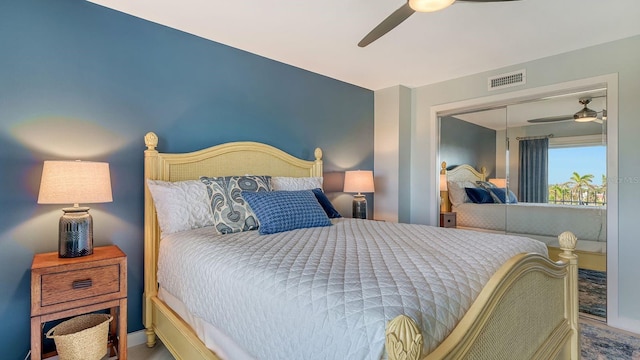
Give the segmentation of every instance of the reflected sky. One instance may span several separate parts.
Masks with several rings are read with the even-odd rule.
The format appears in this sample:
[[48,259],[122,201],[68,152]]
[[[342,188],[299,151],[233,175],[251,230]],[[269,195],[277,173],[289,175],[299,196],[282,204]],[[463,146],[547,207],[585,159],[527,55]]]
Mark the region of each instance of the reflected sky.
[[594,175],[592,185],[602,185],[602,175],[606,175],[606,146],[581,146],[575,147],[549,149],[549,156],[548,169],[549,173],[548,178],[549,184],[561,184],[569,181],[573,173],[576,172],[582,176],[588,174]]

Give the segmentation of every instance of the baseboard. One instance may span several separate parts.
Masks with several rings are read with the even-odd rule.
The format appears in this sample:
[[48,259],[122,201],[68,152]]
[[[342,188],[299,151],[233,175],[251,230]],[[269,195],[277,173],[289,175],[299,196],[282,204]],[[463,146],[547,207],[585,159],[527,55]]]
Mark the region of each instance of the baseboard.
[[615,317],[608,317],[607,321],[607,325],[636,334],[640,334],[640,321],[633,319],[621,317],[613,318]]
[[128,348],[143,344],[145,344],[147,340],[146,334],[145,333],[145,329],[134,332],[128,333],[127,338],[127,346]]

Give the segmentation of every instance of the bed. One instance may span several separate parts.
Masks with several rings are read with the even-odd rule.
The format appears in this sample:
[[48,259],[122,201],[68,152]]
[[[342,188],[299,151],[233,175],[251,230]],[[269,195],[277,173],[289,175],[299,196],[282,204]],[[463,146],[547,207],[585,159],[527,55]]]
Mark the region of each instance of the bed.
[[[579,359],[577,288],[577,256],[573,253],[576,243],[575,236],[567,232],[559,236],[563,251],[560,262],[553,262],[543,255],[529,252],[517,253],[502,261],[490,264],[497,268],[477,291],[466,310],[437,344],[427,346],[435,334],[421,331],[418,324],[424,324],[427,315],[411,311],[397,314],[392,311],[384,314],[385,323],[379,324],[379,318],[369,329],[376,344],[383,343],[381,358],[396,359],[497,359],[502,358]],[[312,161],[298,159],[268,145],[246,142],[224,144],[186,154],[166,154],[157,151],[158,139],[154,133],[148,133],[145,138],[145,276],[143,321],[146,329],[148,346],[153,346],[157,335],[177,359],[220,359],[207,338],[203,340],[199,323],[179,305],[189,302],[163,295],[164,286],[159,286],[158,269],[159,258],[170,257],[179,258],[176,247],[185,246],[198,254],[215,253],[219,250],[203,250],[195,244],[212,242],[211,240],[173,241],[170,236],[161,236],[155,206],[146,179],[175,182],[207,176],[222,176],[252,174],[294,177],[322,177],[322,151],[317,148]],[[488,248],[502,246],[494,235],[461,230],[353,219],[333,219],[331,226],[268,235],[285,242],[289,236],[298,236],[296,242],[318,232],[329,242],[343,241],[332,233],[351,234],[355,227],[372,234],[398,232],[431,234],[434,239],[430,246],[440,248],[438,265],[416,263],[415,268],[444,266],[459,254],[455,243],[462,237],[478,236],[478,245]],[[235,320],[235,314],[228,314],[231,322],[239,321],[237,328],[247,330],[247,341],[255,341],[253,348],[283,348],[301,345],[291,343],[297,332],[305,334],[305,322],[317,323],[312,315],[287,320],[273,318],[275,324],[259,323],[242,325],[246,320]],[[383,250],[382,244],[396,244],[394,237],[405,239],[407,246],[396,247],[394,255],[412,262],[424,255],[425,243],[415,241],[409,236],[399,235],[359,244]],[[281,334],[277,344],[262,343],[261,339],[249,335],[252,328],[261,326]],[[246,258],[255,258],[252,251],[258,251],[260,238],[254,231],[240,240],[247,243]],[[416,285],[412,288],[397,284],[403,295],[421,292],[421,281],[415,272],[407,275]],[[369,277],[365,271],[361,279],[380,277],[367,291],[384,292],[381,284],[387,284],[384,276],[376,273]],[[286,273],[281,276],[296,278],[322,273],[304,266],[301,273]],[[219,304],[234,301],[224,298],[227,291],[222,286],[215,296]],[[380,267],[346,261],[360,271]],[[357,342],[349,330],[343,334],[347,341]],[[168,285],[172,280],[160,271],[162,282]],[[236,234],[227,234],[224,243],[235,239]],[[194,234],[211,230],[202,228],[187,233]],[[307,341],[309,346],[317,346],[317,339]],[[339,287],[346,287],[346,282],[332,284]],[[225,333],[221,337],[213,342],[224,342]],[[232,281],[240,281],[246,276],[240,275]],[[218,268],[206,273],[214,276]],[[457,302],[458,298],[452,296],[448,301]],[[383,257],[388,252],[378,250]],[[178,286],[184,285],[190,281],[182,281]]]
[[[545,242],[548,246],[552,258],[557,258],[559,251],[559,245],[556,234],[566,231],[571,231],[580,241],[577,250],[580,260],[580,267],[593,270],[606,271],[606,208],[602,206],[584,206],[532,203],[476,203],[470,200],[466,202],[460,202],[460,196],[455,200],[450,197],[455,197],[450,190],[448,200],[451,211],[456,213],[457,226],[462,228],[527,236]],[[478,171],[472,165],[464,164],[453,167],[446,171],[449,187],[453,183],[477,186],[477,181],[486,181],[486,171],[483,167]],[[454,185],[452,191],[461,188],[461,185]],[[446,162],[441,165],[446,169]]]

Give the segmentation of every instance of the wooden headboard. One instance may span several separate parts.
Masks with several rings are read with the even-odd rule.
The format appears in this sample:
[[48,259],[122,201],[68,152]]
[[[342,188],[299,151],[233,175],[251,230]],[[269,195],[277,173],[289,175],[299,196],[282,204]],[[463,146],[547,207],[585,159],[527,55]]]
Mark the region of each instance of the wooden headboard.
[[297,177],[323,177],[322,151],[319,147],[315,149],[313,161],[302,160],[269,145],[253,142],[235,142],[223,144],[188,153],[161,153],[156,150],[158,139],[156,133],[150,132],[145,135],[145,142],[147,149],[144,153],[144,170],[145,204],[144,227],[145,249],[144,322],[146,328],[151,328],[152,314],[152,307],[150,303],[153,297],[157,296],[158,286],[156,274],[157,270],[157,257],[160,239],[160,231],[157,220],[155,207],[151,195],[147,186],[146,179],[169,181],[193,180],[198,179],[202,176],[226,176],[251,174],[258,175]]
[[478,181],[486,181],[486,168],[481,166],[480,172],[470,165],[464,164],[455,167],[447,171],[447,181],[469,181],[473,182]]
[[[456,166],[451,169],[447,170],[446,162],[442,162],[441,166],[442,170],[441,172],[446,174],[447,181],[468,181],[472,182],[481,181],[486,181],[486,175],[487,171],[485,167],[481,167],[479,172],[473,166],[466,164]],[[441,209],[446,209],[446,211],[450,211],[451,205],[447,190],[446,195],[441,193],[442,200],[444,204],[441,205]]]

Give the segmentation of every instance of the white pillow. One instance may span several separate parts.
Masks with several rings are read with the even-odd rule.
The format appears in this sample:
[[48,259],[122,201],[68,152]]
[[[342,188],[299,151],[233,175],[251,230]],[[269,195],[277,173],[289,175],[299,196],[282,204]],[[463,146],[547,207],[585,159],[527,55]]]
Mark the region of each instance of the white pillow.
[[175,182],[169,182],[157,180],[146,180],[154,202],[160,227],[163,234],[167,234],[208,226],[213,226],[213,218],[205,184],[198,180],[191,180]]
[[289,191],[308,190],[312,190],[316,188],[322,189],[323,179],[322,177],[271,177],[271,186],[273,191]]
[[466,193],[465,188],[467,187],[471,188],[475,188],[478,186],[474,182],[468,181],[462,181],[458,182],[452,181],[448,181],[447,183],[450,201],[453,206],[457,206],[463,203],[471,202]]

